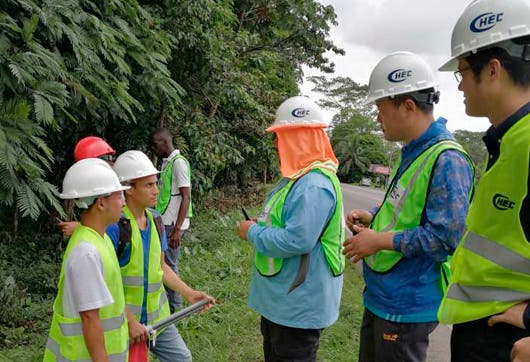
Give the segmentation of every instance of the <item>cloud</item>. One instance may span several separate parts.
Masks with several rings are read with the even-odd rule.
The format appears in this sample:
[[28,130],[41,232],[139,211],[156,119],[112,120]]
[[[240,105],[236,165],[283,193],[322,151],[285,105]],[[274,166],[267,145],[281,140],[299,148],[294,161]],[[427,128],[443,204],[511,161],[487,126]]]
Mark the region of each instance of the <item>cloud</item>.
[[339,21],[341,30],[337,37],[340,42],[349,45],[355,44],[365,46],[376,52],[388,53],[399,50],[413,50],[420,54],[431,54],[448,55],[452,29],[462,11],[466,7],[467,3],[461,0],[428,0],[338,0],[326,2],[334,7]]
[[[330,76],[342,76],[349,77],[361,84],[367,84],[372,70],[381,58],[395,51],[408,50],[422,56],[434,71],[450,58],[450,40],[453,27],[461,13],[470,1],[452,0],[321,0],[321,4],[333,6],[337,15],[338,26],[331,29],[331,37],[335,44],[346,51],[346,56],[338,56],[331,53],[326,55],[335,63],[335,74]],[[448,119],[449,130],[464,129],[475,131],[484,131],[490,126],[486,118],[471,118],[466,115],[462,95],[452,73],[435,72],[440,85],[441,99],[435,108],[435,116],[442,116]],[[318,98],[318,94],[310,94],[311,84],[304,82],[301,86],[302,93]],[[321,74],[313,69],[304,69],[306,77]]]

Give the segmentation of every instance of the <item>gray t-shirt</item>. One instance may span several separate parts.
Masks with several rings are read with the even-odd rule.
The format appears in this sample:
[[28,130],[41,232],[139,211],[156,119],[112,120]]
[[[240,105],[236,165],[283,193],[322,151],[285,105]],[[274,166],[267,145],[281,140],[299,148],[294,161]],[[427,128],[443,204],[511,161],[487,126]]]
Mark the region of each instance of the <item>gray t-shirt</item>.
[[79,312],[101,308],[115,302],[105,282],[103,263],[99,252],[97,248],[88,242],[80,242],[70,253],[65,264],[63,302],[63,310],[65,317],[75,318],[79,318]]

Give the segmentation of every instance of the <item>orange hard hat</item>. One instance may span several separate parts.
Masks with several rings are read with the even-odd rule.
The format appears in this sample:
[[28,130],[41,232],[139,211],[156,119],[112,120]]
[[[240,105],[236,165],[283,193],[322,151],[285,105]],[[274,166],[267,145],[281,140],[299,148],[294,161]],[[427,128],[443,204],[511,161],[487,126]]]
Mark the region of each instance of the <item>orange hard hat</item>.
[[76,161],[88,158],[97,158],[103,155],[111,154],[111,155],[115,154],[115,150],[104,140],[101,138],[93,136],[88,136],[78,141],[75,147],[74,152],[74,157]]

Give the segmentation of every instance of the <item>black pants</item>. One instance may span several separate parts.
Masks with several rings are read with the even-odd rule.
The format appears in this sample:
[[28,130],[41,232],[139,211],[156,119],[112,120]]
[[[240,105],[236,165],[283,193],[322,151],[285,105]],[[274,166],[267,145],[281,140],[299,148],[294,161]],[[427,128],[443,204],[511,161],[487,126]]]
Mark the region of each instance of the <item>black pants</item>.
[[276,324],[263,317],[261,319],[261,332],[263,336],[263,346],[265,362],[313,362],[317,361],[317,353],[319,346],[319,341],[322,329],[301,329],[288,327]]
[[429,341],[429,335],[437,326],[438,322],[422,323],[403,323],[393,322],[382,319],[365,309],[361,327],[359,362],[421,362],[426,360],[426,354]]
[[518,340],[525,337],[530,336],[529,332],[514,326],[500,322],[492,327],[487,326],[488,317],[479,320],[453,325],[451,340],[451,357],[452,362],[487,362],[485,361],[497,362],[510,361],[510,354],[514,343]]

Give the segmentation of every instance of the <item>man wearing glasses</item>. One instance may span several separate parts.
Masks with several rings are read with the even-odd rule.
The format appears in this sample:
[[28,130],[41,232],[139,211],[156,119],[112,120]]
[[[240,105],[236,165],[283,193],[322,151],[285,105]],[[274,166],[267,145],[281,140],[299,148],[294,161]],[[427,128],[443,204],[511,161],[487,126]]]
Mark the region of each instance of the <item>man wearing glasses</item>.
[[467,217],[467,231],[453,256],[453,278],[438,312],[440,322],[453,325],[451,341],[452,361],[509,361],[511,352],[513,360],[529,360],[530,354],[521,355],[529,349],[520,347],[530,344],[530,339],[526,338],[517,343],[513,350],[514,342],[529,335],[530,319],[530,203],[530,185],[530,2],[526,0],[476,0],[467,7],[455,25],[451,39],[452,58],[441,67],[440,71],[453,71],[463,93],[466,112],[469,116],[488,117],[492,125],[484,137],[488,152],[487,164]]

